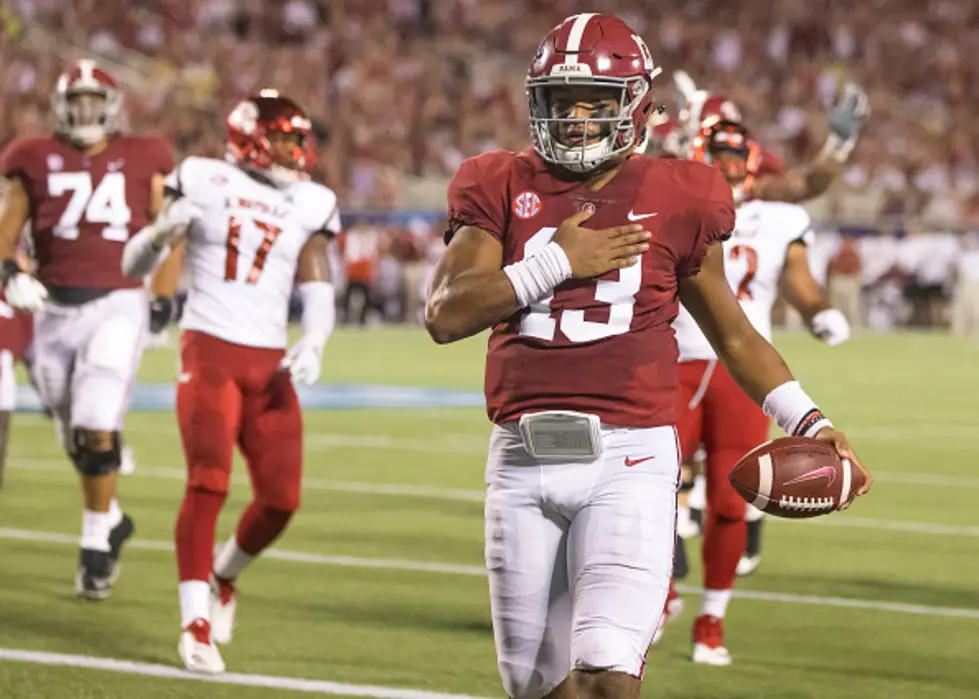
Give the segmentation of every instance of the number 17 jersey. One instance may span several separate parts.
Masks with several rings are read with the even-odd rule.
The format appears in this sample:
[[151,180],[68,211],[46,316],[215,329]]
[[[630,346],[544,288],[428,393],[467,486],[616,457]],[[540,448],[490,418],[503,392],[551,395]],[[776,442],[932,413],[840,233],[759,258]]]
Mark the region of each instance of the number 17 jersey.
[[235,165],[215,159],[188,157],[166,179],[166,186],[174,195],[188,198],[201,209],[201,216],[192,221],[187,233],[186,264],[190,277],[188,297],[181,322],[181,329],[198,331],[243,346],[280,349],[286,347],[288,310],[300,252],[311,236],[319,234],[333,236],[340,231],[340,218],[335,194],[324,186],[304,180],[280,189],[259,180]]
[[608,426],[649,427],[675,424],[677,349],[671,324],[678,310],[678,280],[698,273],[709,245],[726,237],[735,224],[731,190],[718,170],[692,161],[630,157],[606,185],[595,192],[560,168],[548,165],[534,152],[493,151],[465,161],[449,185],[449,240],[465,225],[480,228],[501,243],[503,266],[524,259],[549,243],[563,220],[580,210],[594,214],[582,225],[597,230],[640,222],[652,235],[649,249],[635,266],[607,273],[599,278],[567,280],[546,297],[497,324],[492,330],[487,351],[485,390],[489,418],[499,425],[529,413],[550,410],[571,410],[598,415]]
[[[771,317],[773,304],[777,296],[788,249],[794,242],[810,245],[813,237],[810,217],[804,208],[794,204],[753,200],[739,207],[736,217],[736,225],[732,236],[723,243],[725,274],[745,314],[755,329],[770,342],[772,337]],[[682,305],[674,323],[681,361],[716,359],[716,353],[690,313]]]

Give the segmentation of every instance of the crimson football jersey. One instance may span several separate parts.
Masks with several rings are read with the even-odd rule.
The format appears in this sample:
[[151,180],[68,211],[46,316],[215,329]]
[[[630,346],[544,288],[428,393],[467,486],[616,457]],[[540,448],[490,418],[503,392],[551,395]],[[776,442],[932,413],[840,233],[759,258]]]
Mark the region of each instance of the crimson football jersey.
[[675,423],[678,351],[671,323],[678,313],[678,279],[697,274],[709,245],[726,237],[734,227],[732,191],[719,170],[692,161],[632,156],[610,182],[596,192],[552,167],[531,151],[520,153],[493,151],[465,161],[454,176],[448,191],[449,219],[447,242],[461,226],[480,227],[503,244],[503,265],[518,261],[547,245],[563,220],[579,210],[595,211],[584,225],[596,230],[640,221],[653,237],[639,264],[594,279],[568,280],[557,287],[554,293],[492,328],[487,355],[485,389],[489,418],[498,424],[511,421],[526,413],[547,410],[575,410],[599,415],[604,423],[621,426],[648,427]]
[[105,289],[137,288],[142,281],[124,278],[121,269],[122,250],[126,241],[148,223],[151,187],[150,180],[156,174],[168,174],[175,166],[168,143],[161,139],[121,135],[110,138],[104,151],[88,157],[63,141],[53,137],[16,140],[0,156],[0,176],[20,179],[30,201],[31,228],[38,279],[48,286]]
[[2,289],[0,289],[0,350],[8,350],[15,360],[21,360],[24,356],[33,339],[33,318],[31,314],[16,311],[6,303]]

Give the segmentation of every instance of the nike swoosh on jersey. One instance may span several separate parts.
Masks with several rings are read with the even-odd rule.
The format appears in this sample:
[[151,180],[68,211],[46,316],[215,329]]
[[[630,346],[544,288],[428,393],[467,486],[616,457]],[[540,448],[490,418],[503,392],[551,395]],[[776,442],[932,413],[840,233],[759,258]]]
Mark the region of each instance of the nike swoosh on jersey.
[[636,221],[656,216],[659,212],[655,212],[646,214],[637,214],[632,210],[630,210],[627,215],[629,221]]
[[653,456],[641,457],[643,458],[633,459],[627,456],[625,459],[625,463],[626,467],[632,467],[649,460],[656,458]]

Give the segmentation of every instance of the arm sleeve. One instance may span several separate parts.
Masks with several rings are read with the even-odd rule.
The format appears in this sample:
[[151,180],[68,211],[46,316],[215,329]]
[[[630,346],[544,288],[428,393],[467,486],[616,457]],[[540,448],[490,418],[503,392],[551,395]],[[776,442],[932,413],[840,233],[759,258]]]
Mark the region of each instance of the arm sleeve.
[[323,224],[315,233],[324,235],[330,238],[334,238],[340,233],[342,226],[338,200],[336,196],[332,191],[328,190],[331,195],[326,217]]
[[689,219],[695,226],[694,234],[689,239],[689,248],[679,256],[677,271],[678,277],[689,277],[696,276],[710,245],[727,239],[733,230],[735,223],[735,214],[731,187],[724,178],[720,170],[713,168],[706,168],[709,172],[701,189],[707,196],[698,202],[698,215]]
[[503,242],[506,225],[506,210],[505,181],[494,182],[487,172],[481,156],[464,161],[451,180],[448,190],[448,225],[444,235],[447,244],[458,230],[465,226],[473,226],[483,229],[499,241]]
[[29,174],[29,166],[31,155],[23,141],[15,140],[9,144],[0,155],[0,176],[7,179],[16,178],[26,181],[30,179]]

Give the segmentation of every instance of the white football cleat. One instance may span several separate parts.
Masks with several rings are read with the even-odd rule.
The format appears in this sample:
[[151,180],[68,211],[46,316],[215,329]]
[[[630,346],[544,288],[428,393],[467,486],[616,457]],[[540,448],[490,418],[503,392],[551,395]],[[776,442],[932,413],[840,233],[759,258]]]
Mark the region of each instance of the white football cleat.
[[236,603],[236,589],[234,583],[229,581],[219,581],[212,575],[210,582],[210,602],[211,636],[215,643],[222,644],[227,644],[231,642],[235,623]]
[[758,567],[760,565],[761,559],[761,555],[751,556],[744,553],[739,560],[736,570],[736,574],[739,576],[747,576],[753,573]]
[[212,641],[210,624],[206,620],[199,618],[182,630],[178,647],[178,653],[188,671],[203,674],[219,674],[225,672],[225,664],[216,646]]
[[707,615],[701,615],[695,620],[693,634],[694,647],[692,658],[694,663],[716,666],[727,666],[731,664],[732,660],[730,655],[723,643],[723,619]]
[[136,466],[136,462],[134,454],[132,450],[129,446],[123,446],[120,455],[121,460],[119,472],[122,475],[131,475],[134,473]]

